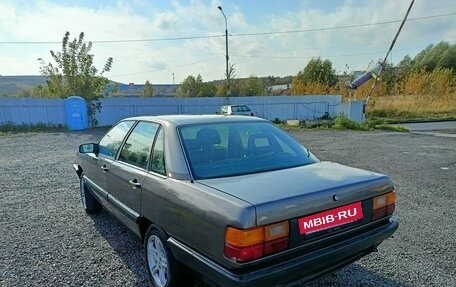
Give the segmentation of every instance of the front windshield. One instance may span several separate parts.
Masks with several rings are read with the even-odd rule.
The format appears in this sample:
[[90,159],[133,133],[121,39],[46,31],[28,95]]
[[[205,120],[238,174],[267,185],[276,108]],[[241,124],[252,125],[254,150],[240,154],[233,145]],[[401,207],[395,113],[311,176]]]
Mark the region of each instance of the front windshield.
[[191,170],[195,179],[203,179],[223,177],[256,173],[288,168],[314,163],[318,160],[301,145],[287,134],[269,122],[225,122],[218,123],[191,125],[182,126],[178,129]]

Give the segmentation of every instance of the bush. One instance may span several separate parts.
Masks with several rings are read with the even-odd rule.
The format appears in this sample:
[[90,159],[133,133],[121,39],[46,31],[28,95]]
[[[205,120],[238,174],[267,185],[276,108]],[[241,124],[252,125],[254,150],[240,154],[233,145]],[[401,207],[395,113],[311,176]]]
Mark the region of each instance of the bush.
[[384,130],[402,132],[408,132],[409,130],[402,126],[394,126],[390,125],[384,120],[368,120],[362,123],[359,123],[355,121],[351,120],[344,116],[339,116],[334,120],[334,124],[332,128],[340,130],[351,130],[368,131],[376,129],[380,130]]
[[364,131],[371,130],[371,127],[366,123],[368,122],[363,123],[359,123],[355,121],[351,120],[344,116],[340,116],[336,118],[335,118],[333,127],[331,128],[342,130],[348,129],[351,130],[359,130]]

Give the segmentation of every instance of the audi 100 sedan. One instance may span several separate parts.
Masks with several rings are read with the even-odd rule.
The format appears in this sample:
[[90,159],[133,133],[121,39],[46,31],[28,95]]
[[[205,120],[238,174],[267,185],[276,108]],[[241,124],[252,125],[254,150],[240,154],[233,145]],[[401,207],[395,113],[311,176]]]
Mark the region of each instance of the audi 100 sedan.
[[282,130],[266,120],[254,117],[213,115],[170,115],[127,118],[114,125],[97,143],[82,144],[76,156],[74,167],[80,180],[80,194],[86,213],[94,213],[105,207],[143,240],[148,271],[153,285],[157,287],[178,286],[180,280],[184,280],[181,270],[192,270],[207,283],[214,286],[284,286],[306,282],[334,271],[376,250],[379,244],[394,233],[399,224],[391,218],[395,208],[396,197],[393,184],[387,176],[331,162],[320,161],[308,150]]

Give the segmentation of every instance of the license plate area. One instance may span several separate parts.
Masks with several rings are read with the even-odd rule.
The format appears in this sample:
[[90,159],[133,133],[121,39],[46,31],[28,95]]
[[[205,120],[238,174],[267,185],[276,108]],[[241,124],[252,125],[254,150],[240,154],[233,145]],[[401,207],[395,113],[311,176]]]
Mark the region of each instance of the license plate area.
[[363,211],[361,202],[358,202],[339,207],[322,212],[300,218],[298,220],[299,231],[301,235],[309,235],[321,231],[352,223],[357,221],[363,219]]

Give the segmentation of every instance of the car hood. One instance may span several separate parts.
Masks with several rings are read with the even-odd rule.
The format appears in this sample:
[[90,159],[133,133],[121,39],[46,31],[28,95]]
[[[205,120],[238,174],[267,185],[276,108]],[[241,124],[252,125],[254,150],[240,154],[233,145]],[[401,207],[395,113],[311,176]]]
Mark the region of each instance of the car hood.
[[255,206],[257,215],[257,224],[262,225],[290,219],[332,208],[353,202],[362,200],[385,193],[393,188],[391,180],[384,175],[331,162],[320,162],[300,167],[247,175],[214,179],[199,180],[198,182],[243,200]]

